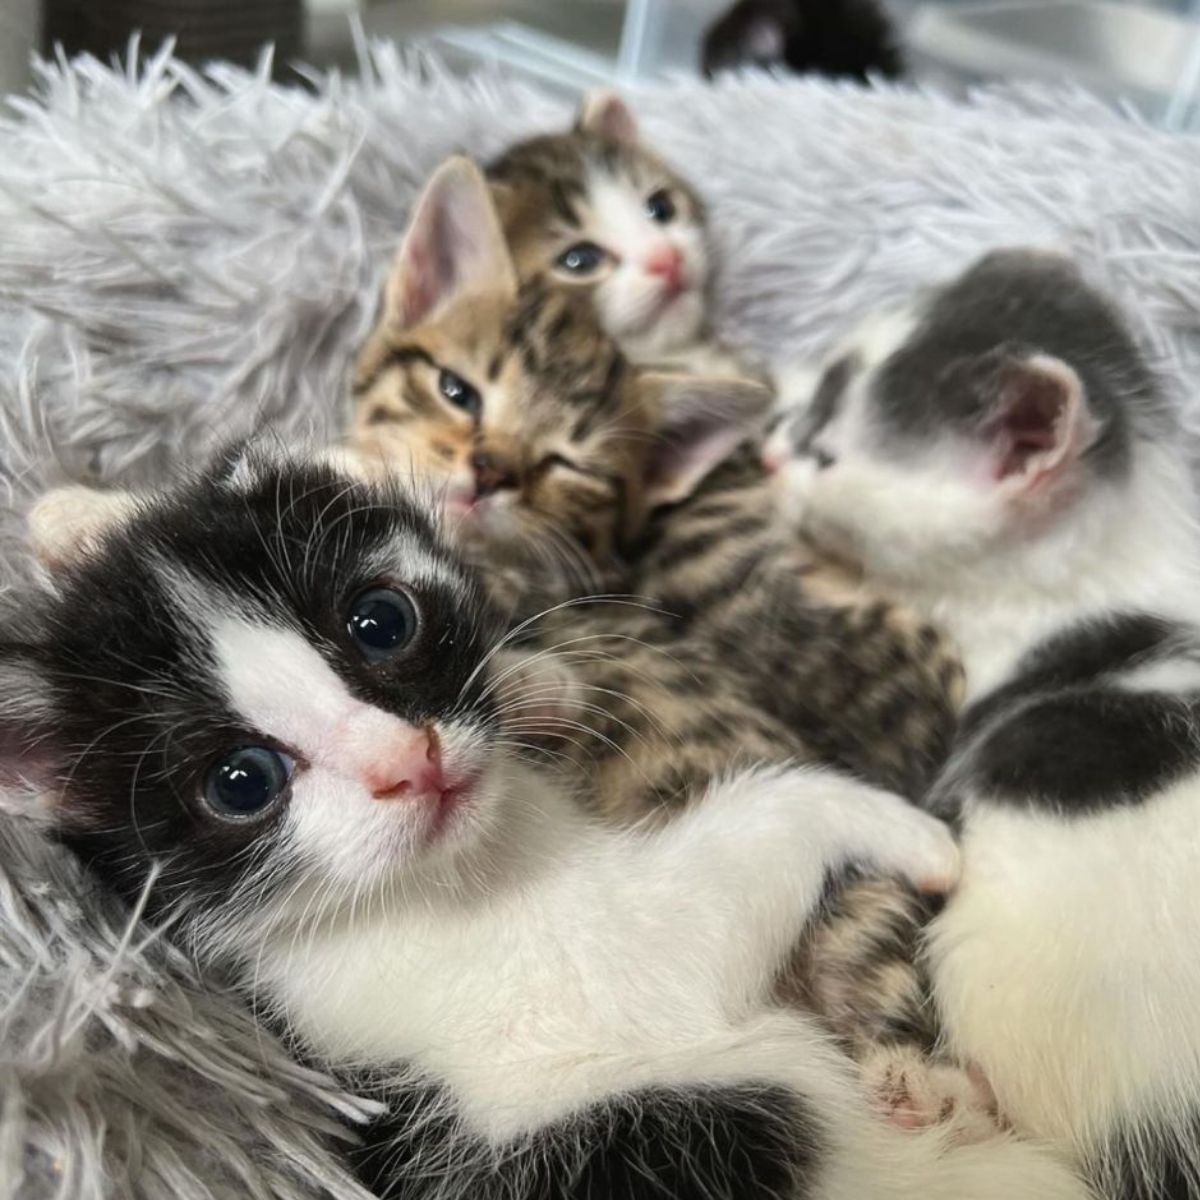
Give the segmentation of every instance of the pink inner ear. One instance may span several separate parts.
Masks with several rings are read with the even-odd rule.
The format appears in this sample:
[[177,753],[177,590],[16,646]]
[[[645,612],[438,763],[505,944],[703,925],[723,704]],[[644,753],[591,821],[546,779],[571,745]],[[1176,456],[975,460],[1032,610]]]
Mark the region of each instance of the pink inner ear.
[[403,283],[402,298],[403,324],[413,324],[429,313],[438,301],[441,282],[433,277],[433,256],[419,248],[413,248],[409,257],[409,271]]
[[1006,402],[1005,411],[1000,423],[1000,450],[996,470],[998,479],[1024,474],[1040,459],[1052,459],[1067,437],[1065,424],[1070,398],[1067,382],[1052,375],[1023,371]]

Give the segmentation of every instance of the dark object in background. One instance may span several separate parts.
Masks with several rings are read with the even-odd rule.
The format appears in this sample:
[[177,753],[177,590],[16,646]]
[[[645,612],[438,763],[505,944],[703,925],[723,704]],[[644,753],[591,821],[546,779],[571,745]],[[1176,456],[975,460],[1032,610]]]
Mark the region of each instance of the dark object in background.
[[904,66],[893,22],[877,0],[740,0],[705,33],[702,69],[710,76],[721,70],[752,66],[785,68],[792,71],[868,81],[870,75],[894,78],[903,74]]
[[169,36],[177,39],[176,56],[197,66],[220,58],[251,67],[256,61],[264,43],[275,43],[275,74],[283,73],[302,51],[303,0],[44,0],[43,47],[48,52],[60,42],[68,53],[90,52],[106,62],[114,55],[125,56],[131,34],[141,32],[141,53],[154,53]]

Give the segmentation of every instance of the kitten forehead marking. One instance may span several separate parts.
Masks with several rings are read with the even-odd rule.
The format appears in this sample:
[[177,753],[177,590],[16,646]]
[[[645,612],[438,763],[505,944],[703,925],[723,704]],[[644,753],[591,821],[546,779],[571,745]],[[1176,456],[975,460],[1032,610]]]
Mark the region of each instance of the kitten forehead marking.
[[343,682],[318,651],[296,631],[230,617],[217,622],[209,630],[221,681],[232,708],[253,728],[309,755],[320,755],[332,736],[355,721],[374,725],[372,707],[352,697]]

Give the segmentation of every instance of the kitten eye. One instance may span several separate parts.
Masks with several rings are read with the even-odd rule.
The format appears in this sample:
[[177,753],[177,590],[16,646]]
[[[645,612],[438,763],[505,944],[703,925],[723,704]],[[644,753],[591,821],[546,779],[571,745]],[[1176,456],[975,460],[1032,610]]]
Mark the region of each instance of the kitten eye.
[[443,369],[439,373],[438,387],[441,395],[454,405],[473,415],[481,410],[481,399],[479,391],[451,371]]
[[653,221],[662,224],[668,223],[675,217],[677,210],[669,192],[665,189],[659,189],[653,193],[646,199],[644,207],[647,214]]
[[204,799],[213,812],[223,817],[244,818],[260,814],[274,803],[288,788],[295,766],[294,760],[278,751],[263,746],[244,746],[231,752],[210,769],[204,785]]
[[352,602],[347,618],[347,630],[368,662],[377,663],[388,659],[403,651],[412,641],[418,629],[418,615],[414,604],[408,596],[393,589],[376,587],[362,592]]
[[590,242],[582,242],[570,247],[560,255],[555,264],[572,275],[586,275],[595,272],[603,263],[607,256],[602,248]]

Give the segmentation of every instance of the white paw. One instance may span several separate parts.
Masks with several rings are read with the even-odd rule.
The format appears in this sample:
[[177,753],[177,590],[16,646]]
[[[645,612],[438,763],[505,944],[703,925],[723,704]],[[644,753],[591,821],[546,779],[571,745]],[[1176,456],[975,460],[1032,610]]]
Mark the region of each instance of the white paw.
[[961,862],[959,849],[949,828],[942,822],[898,798],[889,797],[891,810],[880,829],[881,839],[875,853],[875,861],[879,866],[902,876],[921,893],[938,895],[950,893],[957,883],[961,872]]
[[1004,1125],[998,1115],[994,1095],[982,1076],[952,1064],[935,1062],[921,1055],[915,1047],[882,1047],[863,1063],[863,1076],[871,1098],[880,1111],[891,1123],[910,1131],[939,1126],[947,1127],[953,1140],[958,1143],[979,1142],[993,1137]]

